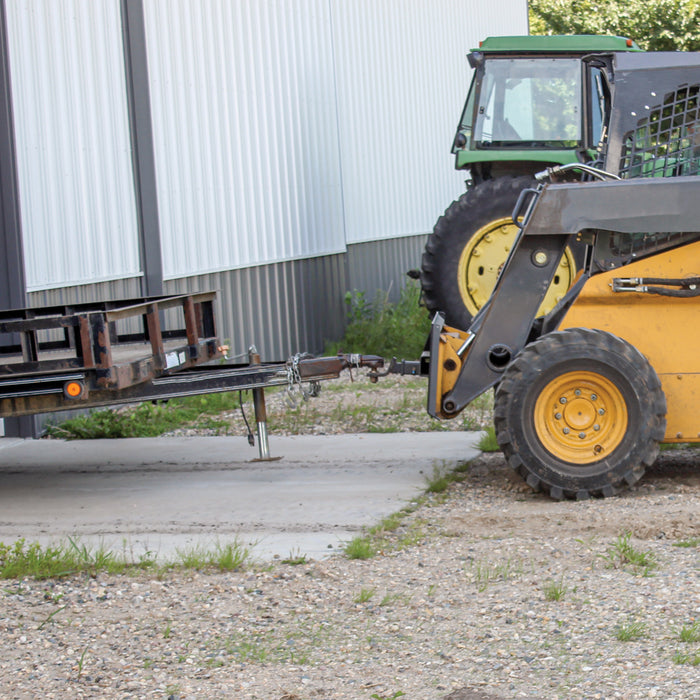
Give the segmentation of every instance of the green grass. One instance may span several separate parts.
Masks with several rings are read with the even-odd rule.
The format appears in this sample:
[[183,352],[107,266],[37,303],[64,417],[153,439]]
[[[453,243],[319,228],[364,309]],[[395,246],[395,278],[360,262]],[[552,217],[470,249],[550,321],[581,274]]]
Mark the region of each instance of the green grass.
[[560,601],[564,598],[568,588],[564,584],[563,577],[558,581],[550,581],[545,584],[543,589],[546,600],[552,602]]
[[377,551],[373,543],[369,537],[365,536],[359,536],[354,538],[345,545],[344,550],[344,554],[348,559],[361,560],[369,559],[375,556]]
[[22,538],[11,544],[0,543],[0,579],[32,578],[37,580],[57,579],[77,574],[95,575],[100,572],[112,574],[154,569],[160,572],[173,569],[212,569],[222,571],[235,571],[243,569],[252,563],[249,551],[236,542],[216,545],[211,549],[197,547],[178,552],[175,560],[157,564],[152,553],[148,552],[135,559],[123,553],[111,551],[100,547],[92,548],[74,538],[68,538],[68,541],[43,546],[36,542],[28,543]]
[[500,451],[500,448],[496,440],[495,431],[491,425],[486,428],[486,434],[482,437],[476,447],[483,452],[491,453]]
[[483,592],[493,583],[499,581],[505,581],[520,577],[523,572],[523,567],[522,562],[509,558],[500,562],[491,562],[487,560],[471,562],[471,571],[474,582],[479,592]]
[[420,285],[415,281],[409,281],[401,291],[398,302],[392,304],[388,299],[388,292],[378,291],[374,299],[370,301],[364,292],[347,292],[345,299],[348,309],[348,321],[345,333],[341,340],[327,345],[326,354],[334,354],[341,352],[359,352],[367,354],[376,354],[386,358],[419,359],[429,333],[430,323],[429,315],[426,309],[420,305]]
[[673,659],[674,663],[681,665],[686,665],[696,666],[700,665],[700,651],[687,653],[679,651],[674,654]]
[[700,642],[700,621],[695,621],[692,625],[684,626],[678,630],[678,640],[684,643],[696,643]]
[[628,621],[618,624],[615,630],[615,636],[618,641],[626,642],[638,640],[646,636],[647,631],[647,627],[645,623],[638,621]]
[[354,599],[354,603],[362,604],[368,602],[373,598],[375,594],[375,590],[373,589],[362,588],[358,595]]
[[643,551],[636,548],[630,543],[631,533],[628,532],[618,537],[614,544],[608,548],[607,552],[604,556],[607,568],[620,568],[628,570],[636,574],[640,574],[646,576],[651,574],[652,570],[658,567],[658,563],[653,552],[649,551]]
[[240,409],[239,395],[236,391],[219,393],[173,399],[165,403],[143,403],[135,408],[125,408],[113,410],[101,410],[67,420],[58,425],[48,425],[46,431],[49,436],[66,440],[141,437],[155,437],[184,426],[213,430],[217,432],[224,430],[227,423],[218,417],[223,412]]
[[679,541],[673,544],[673,546],[683,548],[693,548],[700,547],[700,537],[695,537]]

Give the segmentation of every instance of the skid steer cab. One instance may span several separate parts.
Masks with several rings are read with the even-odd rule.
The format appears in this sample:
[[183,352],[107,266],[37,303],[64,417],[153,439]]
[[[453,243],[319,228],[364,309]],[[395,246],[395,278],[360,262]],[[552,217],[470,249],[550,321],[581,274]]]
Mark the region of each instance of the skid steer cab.
[[[431,329],[428,412],[437,418],[453,418],[482,393],[495,386],[494,422],[497,440],[509,463],[533,489],[546,491],[553,499],[610,496],[638,481],[657,456],[660,442],[700,442],[700,355],[696,352],[700,336],[700,55],[677,53],[613,53],[588,56],[583,61],[599,69],[604,99],[604,120],[595,163],[553,166],[537,174],[540,184],[522,191],[512,217],[520,230],[489,299],[467,329],[451,328],[437,312]],[[538,317],[538,311],[568,247],[574,240],[585,247],[584,263],[568,292],[548,314]]]

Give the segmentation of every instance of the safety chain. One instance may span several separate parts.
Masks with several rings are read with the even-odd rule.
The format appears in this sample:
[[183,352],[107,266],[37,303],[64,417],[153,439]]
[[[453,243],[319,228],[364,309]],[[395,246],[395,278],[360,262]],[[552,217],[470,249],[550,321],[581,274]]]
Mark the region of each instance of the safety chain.
[[303,359],[310,357],[309,353],[297,353],[288,360],[286,369],[287,377],[287,382],[286,401],[289,407],[293,409],[297,407],[298,403],[296,396],[297,391],[305,402],[311,395],[315,395],[313,386],[311,392],[308,392],[304,389],[299,368],[299,362]]

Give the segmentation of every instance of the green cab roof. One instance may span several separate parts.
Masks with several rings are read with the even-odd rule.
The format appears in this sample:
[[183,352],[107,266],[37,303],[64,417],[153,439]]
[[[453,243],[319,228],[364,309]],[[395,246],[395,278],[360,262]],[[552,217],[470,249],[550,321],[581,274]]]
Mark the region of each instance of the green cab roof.
[[618,51],[637,51],[641,50],[633,40],[624,37],[591,35],[572,35],[542,36],[531,35],[527,36],[511,36],[489,37],[481,42],[479,47],[472,51],[501,53],[512,52],[520,53],[527,52],[569,52],[592,53]]

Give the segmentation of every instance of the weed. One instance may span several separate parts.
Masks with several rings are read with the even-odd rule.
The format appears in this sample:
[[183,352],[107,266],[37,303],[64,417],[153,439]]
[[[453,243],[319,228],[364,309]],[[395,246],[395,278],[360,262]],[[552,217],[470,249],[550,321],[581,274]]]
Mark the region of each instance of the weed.
[[445,471],[444,469],[435,464],[433,467],[433,472],[432,477],[426,477],[426,484],[427,482],[426,491],[429,493],[443,493],[449,487],[450,481],[449,475]]
[[397,691],[391,695],[380,695],[375,693],[370,696],[371,700],[399,700],[397,699],[406,695],[403,691]]
[[550,602],[559,601],[563,599],[567,591],[567,587],[563,584],[563,576],[558,582],[554,581],[551,581],[544,585],[544,589],[545,599]]
[[177,550],[179,565],[186,569],[202,569],[213,568],[223,571],[236,571],[242,569],[250,559],[250,551],[236,541],[225,545],[217,543],[212,551],[199,545],[183,550]]
[[102,410],[72,418],[57,425],[47,425],[47,435],[68,440],[136,437],[154,437],[184,425],[220,431],[226,424],[211,417],[240,407],[239,395],[234,392],[219,393],[173,399],[165,403],[143,403],[135,408],[122,408],[114,410]]
[[522,563],[508,559],[503,562],[493,563],[488,561],[476,562],[472,564],[474,579],[477,589],[481,592],[485,591],[491,583],[501,580],[505,581],[521,575],[523,571]]
[[166,625],[163,632],[163,638],[166,639],[170,639],[172,632],[172,620],[167,620]]
[[51,624],[56,624],[53,618],[69,606],[64,605],[57,609],[58,610],[53,611],[41,622],[37,628],[37,630],[42,630],[46,625]]
[[647,627],[645,623],[638,621],[629,621],[620,623],[616,628],[615,633],[616,640],[624,642],[631,641],[635,641],[645,636],[647,631]]
[[673,657],[674,663],[681,665],[687,664],[692,666],[696,666],[700,665],[700,651],[688,653],[682,652],[676,652]]
[[78,662],[78,678],[80,678],[82,674],[87,653],[89,649],[89,645],[86,645],[82,652]]
[[371,353],[386,357],[418,358],[423,350],[430,327],[430,320],[427,312],[420,304],[420,285],[414,281],[409,281],[401,291],[399,299],[395,304],[389,301],[390,292],[379,291],[371,302],[364,292],[348,292],[344,298],[348,308],[348,321],[344,337],[339,342],[330,344],[326,348],[326,354],[335,354],[339,351]]
[[354,603],[360,603],[360,604],[368,602],[372,599],[375,594],[375,589],[370,589],[362,588],[359,593],[354,599]]
[[700,621],[695,621],[691,626],[683,626],[678,632],[678,640],[684,643],[695,643],[700,642]]
[[402,601],[406,598],[401,594],[386,594],[382,599],[380,603],[379,602],[380,607],[385,607]]
[[290,552],[289,556],[285,559],[281,560],[281,563],[293,566],[296,566],[306,564],[307,560],[306,555],[301,554],[299,550],[297,550],[296,553]]
[[608,548],[605,558],[607,568],[625,568],[630,567],[633,573],[640,573],[643,575],[649,575],[652,570],[658,567],[658,563],[653,552],[649,551],[641,551],[634,548],[630,543],[631,533],[628,532],[620,536],[612,546]]
[[480,440],[477,444],[477,447],[480,451],[489,453],[501,451],[496,439],[495,430],[492,426],[488,426],[485,431],[485,435]]
[[365,536],[357,536],[345,545],[344,552],[347,558],[352,559],[366,560],[375,556],[376,550],[373,544],[369,538]]
[[693,537],[695,538],[690,538],[686,540],[682,540],[673,544],[673,546],[683,548],[693,548],[700,547],[700,537]]

